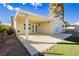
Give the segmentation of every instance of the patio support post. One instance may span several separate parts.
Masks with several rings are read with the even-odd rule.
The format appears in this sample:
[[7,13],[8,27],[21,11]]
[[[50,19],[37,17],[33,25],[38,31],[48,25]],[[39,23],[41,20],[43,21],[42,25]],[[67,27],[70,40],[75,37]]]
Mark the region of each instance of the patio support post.
[[15,30],[16,36],[18,34],[17,29],[17,24],[15,19],[13,23],[15,24],[13,25]]
[[26,40],[28,40],[28,17],[26,17],[25,22],[25,32]]
[[17,11],[15,17],[14,19],[13,17],[13,26],[15,30],[15,34],[18,35],[18,30],[17,25],[18,27],[17,20],[17,15],[19,11]]

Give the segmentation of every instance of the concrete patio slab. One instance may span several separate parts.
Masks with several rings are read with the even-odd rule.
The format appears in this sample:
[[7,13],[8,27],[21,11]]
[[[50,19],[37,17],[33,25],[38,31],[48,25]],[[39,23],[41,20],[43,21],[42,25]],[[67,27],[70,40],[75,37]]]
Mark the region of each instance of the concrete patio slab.
[[29,35],[28,39],[27,41],[26,36],[22,35],[19,35],[17,36],[18,38],[24,46],[32,56],[37,55],[39,55],[39,53],[42,53],[46,51],[50,48],[55,46],[57,42],[58,43],[64,41],[64,39],[72,35],[73,34],[69,34],[59,33],[60,34],[56,34],[52,36],[48,35],[40,34]]

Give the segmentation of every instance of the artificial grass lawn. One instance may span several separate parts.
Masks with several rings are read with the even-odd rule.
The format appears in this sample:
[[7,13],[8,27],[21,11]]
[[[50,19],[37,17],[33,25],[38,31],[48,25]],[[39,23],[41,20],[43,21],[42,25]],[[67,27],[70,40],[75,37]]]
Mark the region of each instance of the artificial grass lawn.
[[[45,56],[79,56],[79,36],[77,37],[73,37],[73,36],[69,38],[62,43],[57,44],[56,46],[48,50],[47,52],[43,53]],[[75,41],[74,42],[74,40],[75,40]]]

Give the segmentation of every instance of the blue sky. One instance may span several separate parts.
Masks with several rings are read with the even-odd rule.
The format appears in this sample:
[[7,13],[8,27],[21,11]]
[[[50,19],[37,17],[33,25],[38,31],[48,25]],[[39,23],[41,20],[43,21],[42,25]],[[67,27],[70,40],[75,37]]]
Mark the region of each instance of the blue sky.
[[65,3],[64,6],[64,20],[70,23],[70,24],[79,23],[79,3]]
[[29,3],[25,4],[19,3],[20,4],[15,3],[17,4],[14,3],[10,4],[12,3],[8,4],[0,4],[0,21],[2,21],[2,23],[6,24],[10,24],[10,22],[11,18],[9,17],[14,16],[15,16],[17,8],[18,9],[22,9],[24,11],[34,13],[41,16],[47,17],[49,13],[49,3],[47,3],[39,4],[41,3],[37,4]]
[[[37,4],[30,3],[24,4],[21,3],[17,4],[14,3],[10,4],[0,4],[0,21],[1,21],[5,24],[10,24],[10,18],[11,16],[15,16],[16,12],[17,9],[21,9],[25,11],[37,14],[43,16],[48,17],[49,15],[49,3],[45,3],[39,4],[41,3]],[[70,23],[71,24],[78,23],[79,21],[79,4],[73,3],[68,3],[70,4],[66,3],[64,5],[64,20]]]

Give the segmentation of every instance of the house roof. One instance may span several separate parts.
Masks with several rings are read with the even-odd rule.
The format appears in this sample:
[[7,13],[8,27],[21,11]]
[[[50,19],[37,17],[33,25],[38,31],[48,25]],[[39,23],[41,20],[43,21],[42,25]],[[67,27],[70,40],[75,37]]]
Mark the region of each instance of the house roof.
[[34,16],[41,18],[48,20],[51,19],[48,17],[50,16],[46,17],[39,15],[29,12],[24,11],[20,10],[22,11],[17,11],[25,14],[28,14]]
[[[39,15],[32,13],[20,10],[19,12],[18,10],[16,14],[21,13],[25,14],[28,15],[26,14],[38,17],[43,19],[47,21],[50,21],[54,19],[54,20],[58,18],[59,20],[59,17],[51,19],[48,15],[48,17],[46,17]],[[62,18],[61,20],[65,23],[65,22]],[[15,17],[16,17],[16,16],[15,15]]]

